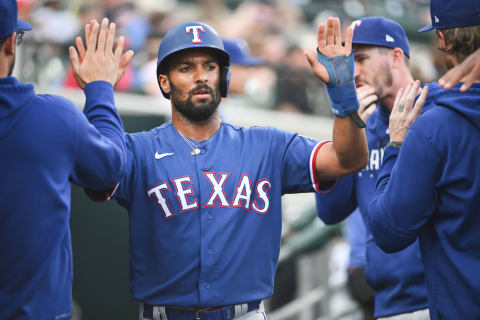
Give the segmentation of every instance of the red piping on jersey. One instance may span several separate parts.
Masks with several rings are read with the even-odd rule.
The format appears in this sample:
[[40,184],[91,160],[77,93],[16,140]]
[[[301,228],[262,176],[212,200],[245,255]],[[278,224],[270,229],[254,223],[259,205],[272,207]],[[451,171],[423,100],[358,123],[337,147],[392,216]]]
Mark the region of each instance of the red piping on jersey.
[[311,169],[312,171],[313,177],[313,181],[314,189],[318,192],[323,194],[328,193],[333,190],[337,182],[337,180],[335,180],[334,184],[329,188],[326,190],[322,190],[319,183],[317,179],[316,166],[315,167],[317,155],[320,148],[327,143],[328,143],[332,142],[328,140],[322,142],[317,145],[313,151],[314,153],[312,159]]

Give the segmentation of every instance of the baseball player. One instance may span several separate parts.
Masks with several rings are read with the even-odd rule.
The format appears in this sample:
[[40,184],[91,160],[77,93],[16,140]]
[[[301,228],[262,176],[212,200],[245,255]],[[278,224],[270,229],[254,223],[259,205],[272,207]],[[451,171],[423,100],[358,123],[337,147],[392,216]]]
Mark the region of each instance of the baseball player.
[[[72,102],[57,96],[36,94],[32,85],[20,83],[17,79],[11,76],[15,61],[15,54],[24,32],[30,30],[33,26],[17,19],[17,0],[1,0],[0,5],[0,263],[0,319],[33,319],[37,320],[70,319],[72,312],[72,252],[69,223],[71,181],[81,186],[103,190],[112,189],[122,177],[125,163],[125,148],[123,126],[114,105],[113,86],[119,73],[119,62],[122,51],[123,37],[114,53],[112,48],[116,28],[105,20],[100,28],[98,24],[94,24],[83,61],[79,64],[73,47],[71,53],[75,75],[85,92],[87,103],[83,114]],[[131,58],[131,52],[124,62]]]
[[[367,17],[354,22],[354,30],[353,45],[355,49],[355,82],[362,85],[357,91],[362,111],[367,112],[370,104],[377,104],[376,109],[367,121],[367,139],[369,147],[369,163],[360,173],[340,179],[333,190],[329,195],[317,194],[317,209],[320,218],[327,223],[336,223],[350,214],[355,207],[359,207],[365,222],[368,211],[368,207],[374,195],[376,181],[385,148],[389,140],[389,116],[394,104],[394,100],[398,90],[413,81],[408,65],[410,50],[408,40],[402,27],[394,21],[381,17]],[[414,242],[403,250],[395,254],[385,254],[375,243],[367,225],[366,261],[365,275],[368,282],[374,291],[375,297],[374,316],[380,319],[429,319],[424,273],[418,242]],[[431,88],[430,99],[441,89],[437,86]]]
[[[432,319],[480,319],[480,208],[480,162],[480,85],[476,82],[465,92],[460,92],[461,83],[447,91],[442,90],[435,98],[425,102],[431,108],[422,114],[409,129],[410,124],[419,114],[424,102],[425,88],[412,109],[413,102],[418,90],[418,82],[404,90],[400,90],[390,117],[390,142],[384,151],[384,160],[378,174],[375,196],[369,209],[368,223],[376,243],[387,252],[397,252],[415,243],[418,236],[424,268],[430,314]],[[464,0],[432,0],[430,6],[432,25],[425,27],[421,31],[436,29],[437,39],[436,47],[442,51],[446,67],[450,68],[460,63],[480,46],[480,2]]]
[[[115,199],[128,210],[130,222],[131,293],[140,303],[140,319],[266,319],[261,301],[272,295],[274,275],[279,255],[281,228],[281,196],[286,193],[319,191],[327,192],[337,178],[365,167],[368,154],[364,132],[354,121],[358,107],[353,78],[353,58],[351,54],[352,29],[348,30],[344,47],[341,40],[339,19],[331,17],[326,24],[318,27],[318,55],[308,52],[307,57],[315,74],[328,85],[335,117],[332,142],[322,142],[273,128],[241,128],[220,120],[218,108],[221,98],[227,96],[229,73],[229,57],[218,34],[208,25],[198,22],[183,23],[174,27],[167,32],[159,48],[157,76],[163,95],[171,100],[172,120],[150,131],[126,135],[128,152],[125,175],[114,195]],[[101,195],[89,191],[91,198]]]

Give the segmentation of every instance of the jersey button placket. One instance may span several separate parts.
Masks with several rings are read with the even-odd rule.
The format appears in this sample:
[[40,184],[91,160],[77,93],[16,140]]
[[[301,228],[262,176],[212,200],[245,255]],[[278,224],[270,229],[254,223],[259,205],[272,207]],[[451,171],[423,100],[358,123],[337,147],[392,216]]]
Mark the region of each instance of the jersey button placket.
[[209,278],[212,272],[211,271],[215,251],[211,246],[210,235],[212,232],[212,225],[214,221],[214,216],[213,212],[214,208],[204,207],[203,206],[210,196],[211,188],[203,173],[211,171],[210,170],[208,163],[207,149],[204,144],[199,144],[200,153],[195,156],[196,160],[198,177],[201,181],[200,186],[200,198],[202,202],[199,212],[200,216],[200,228],[201,232],[200,239],[201,246],[200,251],[201,264],[200,265],[200,283],[199,290],[201,303],[211,298],[212,293],[210,293],[213,285]]

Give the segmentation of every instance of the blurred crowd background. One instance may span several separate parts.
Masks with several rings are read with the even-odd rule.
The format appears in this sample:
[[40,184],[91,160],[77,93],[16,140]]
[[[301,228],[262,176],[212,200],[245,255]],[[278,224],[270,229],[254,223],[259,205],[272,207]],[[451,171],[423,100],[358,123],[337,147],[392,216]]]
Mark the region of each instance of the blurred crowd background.
[[[161,95],[156,78],[156,59],[158,47],[166,31],[177,23],[188,21],[202,21],[214,27],[224,39],[242,39],[243,56],[252,57],[246,62],[234,63],[229,98],[221,103],[234,110],[228,120],[234,123],[240,119],[239,107],[250,109],[252,113],[242,113],[245,117],[273,119],[277,114],[289,115],[284,123],[294,123],[293,131],[307,128],[308,117],[313,118],[313,130],[323,127],[329,132],[328,122],[331,118],[329,101],[322,83],[313,76],[303,50],[315,50],[317,26],[331,16],[339,16],[344,29],[357,19],[367,16],[384,16],[397,21],[404,27],[410,40],[411,50],[410,66],[415,79],[428,82],[434,81],[445,72],[439,58],[431,49],[434,33],[417,33],[418,29],[430,23],[429,0],[261,0],[254,1],[226,0],[18,0],[20,18],[33,23],[34,29],[25,35],[20,47],[14,74],[22,81],[35,83],[38,92],[62,93],[65,89],[77,87],[69,66],[68,47],[75,43],[75,37],[83,35],[83,26],[92,19],[107,17],[117,25],[117,34],[126,36],[126,49],[134,49],[135,56],[124,77],[116,88],[116,105],[129,105],[144,116],[130,117],[120,110],[127,132],[144,130],[157,126],[168,118],[170,103]],[[344,319],[353,320],[364,319],[358,307],[349,296],[346,283],[349,248],[345,241],[343,225],[325,226],[316,216],[314,199],[311,194],[288,198],[283,204],[284,210],[283,244],[276,279],[274,297],[267,302],[270,320]],[[135,319],[138,305],[128,296],[128,216],[114,201],[101,206],[87,201],[80,188],[73,188],[71,224],[75,259],[74,278],[75,319]]]
[[[428,0],[265,0],[261,1],[219,0],[61,0],[18,0],[20,18],[32,22],[34,28],[24,39],[26,44],[22,49],[23,62],[16,72],[22,80],[33,82],[42,88],[53,89],[75,86],[75,82],[69,72],[68,47],[73,44],[76,36],[83,34],[83,26],[92,19],[107,17],[117,24],[118,34],[127,36],[126,46],[136,52],[132,65],[116,90],[161,96],[155,76],[157,50],[162,37],[168,29],[179,22],[190,21],[202,21],[214,27],[222,37],[244,39],[249,46],[251,55],[262,58],[265,63],[252,67],[246,67],[245,80],[239,93],[248,106],[308,114],[329,115],[330,109],[324,98],[325,91],[319,89],[320,82],[313,77],[302,50],[315,48],[317,26],[329,16],[339,16],[344,28],[360,17],[381,15],[398,21],[406,30],[412,45],[411,65],[415,78],[425,81],[435,80],[443,70],[439,68],[438,58],[432,55],[428,47],[432,34],[417,34],[416,30],[429,23]],[[163,106],[169,109],[169,103],[164,100]],[[235,71],[237,75],[245,71]]]

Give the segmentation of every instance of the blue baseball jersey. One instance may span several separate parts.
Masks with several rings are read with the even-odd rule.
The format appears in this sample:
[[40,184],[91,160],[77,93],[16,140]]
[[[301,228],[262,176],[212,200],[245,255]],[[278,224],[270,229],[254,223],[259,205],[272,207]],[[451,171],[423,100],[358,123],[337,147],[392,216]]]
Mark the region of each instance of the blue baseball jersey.
[[[428,304],[424,270],[418,241],[413,241],[410,246],[399,252],[391,254],[385,253],[375,242],[367,224],[366,258],[365,274],[367,281],[374,291],[375,297],[375,317],[385,317],[427,308]],[[355,174],[339,179],[333,190],[328,195],[316,194],[318,215],[327,224],[337,223],[344,219],[358,206],[365,223],[369,206],[374,196],[377,177],[383,160],[384,149],[390,140],[388,130],[390,112],[380,105],[367,122],[366,133],[369,151],[369,161],[366,168]],[[428,101],[432,100],[441,89],[437,86],[430,86]],[[425,112],[430,106],[426,105],[424,109]]]
[[398,251],[408,246],[419,238],[422,257],[424,264],[430,314],[432,319],[480,319],[480,141],[480,84],[476,83],[466,92],[459,92],[460,84],[449,90],[444,90],[428,103],[433,107],[420,116],[410,128],[401,148],[386,148],[384,162],[379,173],[375,196],[368,213],[368,224],[377,244],[388,252]]
[[169,305],[189,307],[207,307],[243,303],[267,298],[272,294],[274,275],[278,260],[281,234],[281,196],[286,193],[310,192],[321,188],[316,182],[314,166],[317,151],[323,144],[309,138],[272,128],[257,127],[246,129],[223,122],[217,132],[207,140],[200,142],[190,141],[201,150],[199,154],[191,155],[192,149],[171,123],[169,122],[148,132],[127,134],[127,165],[126,173],[114,196],[122,206],[128,209],[130,224],[131,291],[134,298],[152,305]]
[[32,85],[20,83],[13,77],[0,78],[0,319],[13,319],[58,320],[69,319],[72,314],[72,290],[73,268],[70,228],[69,224],[71,192],[71,182],[86,187],[106,190],[118,183],[124,171],[125,149],[123,125],[114,106],[113,86],[100,80],[89,84],[85,87],[86,103],[84,114],[71,102],[58,96],[36,94]]

